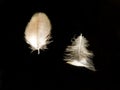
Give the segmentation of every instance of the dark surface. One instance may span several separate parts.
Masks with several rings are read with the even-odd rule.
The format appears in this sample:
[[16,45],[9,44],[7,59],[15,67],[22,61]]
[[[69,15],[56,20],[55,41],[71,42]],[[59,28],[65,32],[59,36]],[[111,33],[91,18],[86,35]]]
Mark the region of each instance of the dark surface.
[[[106,0],[99,0],[77,1],[73,0],[69,1],[65,1],[35,0],[6,0],[2,0],[0,3],[0,10],[1,36],[1,45],[0,74],[0,87],[3,88],[48,88],[50,89],[55,88],[56,90],[60,89],[64,89],[75,88],[72,90],[101,90],[108,89],[106,90],[114,89],[114,87],[119,86],[118,80],[119,72],[119,58],[120,50],[119,52],[120,32],[120,2],[116,0],[112,1]],[[47,46],[49,49],[45,51],[41,51],[41,55],[37,55],[37,51],[30,53],[32,51],[28,47],[30,46],[25,43],[24,34],[25,28],[32,15],[37,12],[43,12],[47,14],[51,21],[52,27],[52,36],[53,42]],[[63,61],[64,51],[68,44],[69,46],[71,40],[75,35],[78,36],[81,32],[87,39],[90,45],[89,49],[93,51],[95,55],[93,59],[94,64],[97,71],[95,72],[90,71],[84,68],[78,68],[67,64]]]

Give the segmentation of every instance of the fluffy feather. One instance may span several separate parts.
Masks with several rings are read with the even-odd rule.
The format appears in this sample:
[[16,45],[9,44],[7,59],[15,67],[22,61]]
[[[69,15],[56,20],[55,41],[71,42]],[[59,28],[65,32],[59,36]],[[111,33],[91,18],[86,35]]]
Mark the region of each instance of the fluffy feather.
[[26,41],[30,46],[32,50],[32,51],[37,50],[38,50],[38,55],[40,53],[40,49],[45,49],[48,47],[46,45],[51,42],[49,40],[50,38],[51,24],[49,19],[45,13],[37,13],[33,15],[30,21],[26,27],[25,34],[25,39]]
[[67,47],[66,50],[66,55],[64,60],[68,62],[66,63],[76,66],[84,67],[89,69],[95,71],[95,69],[91,60],[89,59],[93,57],[93,53],[87,50],[88,44],[88,40],[87,42],[86,38],[83,37],[82,34],[81,35],[77,37],[73,42],[72,40],[72,45]]

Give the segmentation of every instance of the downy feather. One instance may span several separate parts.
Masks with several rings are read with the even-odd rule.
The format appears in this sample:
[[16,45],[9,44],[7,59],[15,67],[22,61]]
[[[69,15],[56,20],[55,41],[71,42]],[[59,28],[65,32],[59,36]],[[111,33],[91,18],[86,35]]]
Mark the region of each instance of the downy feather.
[[88,44],[88,42],[84,36],[82,36],[82,34],[75,39],[74,40],[73,42],[72,40],[72,45],[67,47],[66,49],[66,53],[65,58],[64,60],[68,62],[67,63],[75,66],[84,67],[91,70],[95,71],[95,69],[93,65],[93,61],[92,63],[91,58],[93,57],[93,53],[92,52],[87,50]]
[[50,35],[51,28],[51,24],[49,19],[45,13],[39,12],[41,13],[36,13],[34,14],[26,27],[25,34],[25,38],[26,42],[31,46],[29,47],[33,50],[31,51],[38,50],[38,55],[40,52],[40,48],[41,50],[43,49],[47,49],[47,44],[51,43],[50,42],[49,39],[51,38]]

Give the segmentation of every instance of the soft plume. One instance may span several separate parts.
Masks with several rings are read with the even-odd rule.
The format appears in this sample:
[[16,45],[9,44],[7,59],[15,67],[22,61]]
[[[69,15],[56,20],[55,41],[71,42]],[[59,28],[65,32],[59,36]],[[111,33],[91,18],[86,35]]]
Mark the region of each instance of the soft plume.
[[39,12],[41,13],[36,13],[34,14],[26,27],[25,32],[25,37],[26,43],[27,43],[29,44],[31,49],[32,49],[32,51],[38,50],[38,54],[40,53],[40,49],[42,50],[47,49],[47,44],[48,44],[51,42],[49,41],[51,37],[50,35],[51,29],[51,24],[49,19],[45,13]]
[[73,42],[72,40],[72,45],[67,47],[65,53],[66,51],[65,55],[65,59],[64,60],[69,64],[80,67],[84,67],[93,71],[95,71],[95,69],[93,65],[93,63],[91,59],[93,57],[93,53],[91,51],[87,50],[88,44],[88,42],[84,36],[82,36],[82,34],[75,39],[74,40]]

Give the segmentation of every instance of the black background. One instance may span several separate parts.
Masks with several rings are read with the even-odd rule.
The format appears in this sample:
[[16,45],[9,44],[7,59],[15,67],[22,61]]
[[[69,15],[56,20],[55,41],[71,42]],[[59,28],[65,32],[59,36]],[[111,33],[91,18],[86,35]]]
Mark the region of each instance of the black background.
[[[83,0],[77,1],[73,0],[69,1],[61,0],[57,1],[47,0],[0,0],[0,26],[1,48],[0,53],[1,51],[0,66],[0,88],[34,88],[43,89],[43,90],[47,88],[51,89],[55,88],[56,90],[60,89],[64,89],[75,88],[72,90],[101,90],[108,89],[108,90],[112,89],[114,90],[116,86],[119,86],[118,78],[119,76],[119,58],[120,26],[120,4],[119,0],[113,0],[115,1],[109,0]],[[52,27],[52,38],[53,42],[48,45],[49,50],[41,51],[41,55],[37,55],[37,51],[31,53],[31,51],[26,43],[24,39],[24,34],[25,28],[27,24],[32,16],[35,12],[42,12],[46,13],[51,21]],[[66,47],[71,44],[71,39],[75,36],[79,36],[81,32],[88,40],[90,45],[89,49],[93,51],[95,56],[92,60],[95,64],[96,72],[89,71],[88,69],[75,67],[67,64],[63,61],[64,57],[64,52]]]

